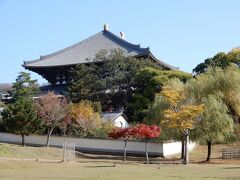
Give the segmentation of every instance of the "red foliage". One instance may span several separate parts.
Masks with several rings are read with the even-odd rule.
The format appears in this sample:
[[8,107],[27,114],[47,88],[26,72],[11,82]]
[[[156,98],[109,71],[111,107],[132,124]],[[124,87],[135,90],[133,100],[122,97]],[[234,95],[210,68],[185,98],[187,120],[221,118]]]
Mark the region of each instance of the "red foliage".
[[158,137],[159,136],[161,131],[160,127],[153,125],[149,126],[144,124],[139,124],[133,127],[123,128],[115,128],[112,132],[108,134],[108,136],[114,139],[121,139],[126,140],[130,138],[130,137],[135,138],[149,139]]
[[146,139],[150,139],[155,138],[159,136],[161,131],[160,127],[155,125],[149,125],[151,126],[144,124],[139,124],[135,126],[136,131],[135,135],[136,134],[135,136],[139,138]]
[[127,128],[115,128],[112,132],[108,134],[108,136],[114,139],[121,139],[126,140],[133,136],[134,136],[133,129],[134,128],[129,127]]

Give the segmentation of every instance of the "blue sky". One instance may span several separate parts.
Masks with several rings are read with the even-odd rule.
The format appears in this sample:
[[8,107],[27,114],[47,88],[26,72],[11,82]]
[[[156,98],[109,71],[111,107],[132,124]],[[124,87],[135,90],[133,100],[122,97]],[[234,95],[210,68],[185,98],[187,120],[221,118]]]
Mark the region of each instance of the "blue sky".
[[[106,0],[40,0],[36,1],[30,0],[0,0],[0,72],[0,82],[12,82],[16,79],[17,73],[24,70],[21,66],[24,60],[31,60],[39,58],[39,55],[45,55],[69,46],[86,38],[102,30],[105,23],[109,24],[110,30],[114,33],[119,34],[120,30],[124,32],[127,40],[136,44],[140,43],[142,47],[149,47],[156,57],[187,72],[191,72],[194,67],[205,59],[212,56],[221,51],[228,52],[233,48],[240,46],[240,0],[203,0],[199,1],[189,0],[125,0],[118,1]],[[33,78],[37,78],[40,84],[45,81],[35,73],[31,73]]]

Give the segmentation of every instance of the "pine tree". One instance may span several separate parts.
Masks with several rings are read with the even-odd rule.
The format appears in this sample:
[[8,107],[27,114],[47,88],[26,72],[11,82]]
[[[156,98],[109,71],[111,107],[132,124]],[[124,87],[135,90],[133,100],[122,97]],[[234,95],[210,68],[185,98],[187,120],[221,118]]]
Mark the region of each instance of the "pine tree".
[[32,100],[28,98],[21,98],[17,100],[14,103],[7,105],[2,114],[3,116],[3,121],[2,119],[3,127],[4,125],[6,131],[12,133],[23,136],[22,137],[22,143],[23,147],[25,145],[25,141],[24,136],[29,136],[27,135],[33,134],[40,131],[42,127],[42,120],[37,116],[37,112],[34,105],[33,100]]

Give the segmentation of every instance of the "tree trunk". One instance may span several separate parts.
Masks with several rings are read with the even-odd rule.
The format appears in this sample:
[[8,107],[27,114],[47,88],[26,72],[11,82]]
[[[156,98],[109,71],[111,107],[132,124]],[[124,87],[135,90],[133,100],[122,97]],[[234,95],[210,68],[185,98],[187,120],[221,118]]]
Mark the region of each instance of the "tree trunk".
[[25,146],[25,137],[22,133],[21,138],[22,136],[22,146]]
[[146,163],[149,164],[149,160],[148,151],[148,144],[146,139],[145,145],[145,149],[146,159]]
[[123,161],[127,160],[126,159],[126,155],[127,151],[126,147],[127,143],[127,140],[125,140],[124,143],[124,152]]
[[50,129],[49,128],[47,136],[46,147],[49,147],[50,139],[51,134],[52,134],[53,129],[54,128]]
[[183,137],[181,143],[182,147],[181,152],[181,157],[182,161],[184,159],[185,149],[184,151],[185,146],[185,142],[184,144],[185,140],[184,141],[185,137]]
[[187,129],[185,135],[185,141],[184,156],[184,164],[188,164],[189,160],[188,150],[189,136],[189,129]]
[[207,141],[208,151],[207,157],[206,161],[209,162],[211,157],[211,148],[212,142],[211,141]]

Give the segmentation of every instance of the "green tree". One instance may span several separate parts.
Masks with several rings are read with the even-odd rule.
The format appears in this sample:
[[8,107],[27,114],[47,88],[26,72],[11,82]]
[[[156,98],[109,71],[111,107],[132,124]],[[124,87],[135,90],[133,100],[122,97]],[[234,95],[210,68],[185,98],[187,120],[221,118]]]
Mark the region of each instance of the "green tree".
[[137,59],[132,57],[128,57],[124,56],[122,51],[118,50],[113,50],[108,56],[105,51],[103,51],[96,55],[95,60],[94,58],[95,63],[87,64],[88,65],[81,64],[74,68],[71,72],[73,79],[70,85],[69,89],[70,95],[70,99],[74,102],[79,102],[82,100],[87,100],[96,101],[100,102],[103,107],[103,110],[107,110],[111,109],[116,110],[126,106],[126,104],[136,86],[135,77],[136,72],[142,67],[149,66],[157,66],[149,60],[145,59]]
[[39,132],[42,128],[42,123],[41,119],[37,117],[37,112],[33,103],[33,100],[29,98],[20,98],[13,103],[6,106],[2,114],[3,118],[2,123],[7,133],[8,132],[23,136],[22,137],[22,146],[26,145],[25,144],[24,137],[25,136]]
[[[155,94],[160,92],[162,88],[162,86],[168,82],[170,80],[176,78],[182,81],[183,82],[185,82],[192,78],[192,75],[178,70],[162,70],[151,67],[146,67],[137,71],[136,78],[136,86],[135,90],[132,95],[132,97],[128,104],[128,111],[131,111],[129,118],[132,119],[139,121],[143,121],[144,118],[150,114],[148,111],[149,107],[153,104],[155,98]],[[163,137],[162,134],[161,137]],[[153,109],[155,108],[150,108]]]
[[41,121],[37,116],[36,110],[33,104],[33,95],[35,95],[38,90],[36,82],[36,80],[32,80],[29,73],[24,72],[20,72],[17,78],[15,83],[13,83],[13,102],[7,105],[6,106],[3,112],[3,118],[2,122],[5,129],[8,132],[14,133],[22,136],[22,145],[24,145],[24,136],[27,135],[34,133],[40,130],[41,128]]
[[22,72],[20,72],[17,78],[15,83],[13,83],[13,97],[14,101],[18,99],[23,97],[27,97],[32,98],[38,91],[38,85],[36,84],[37,80],[32,80],[30,76],[30,73]]
[[211,157],[211,147],[212,143],[221,142],[226,143],[230,137],[236,137],[233,132],[233,127],[236,131],[239,125],[240,111],[240,72],[238,68],[233,66],[229,66],[224,69],[218,68],[209,68],[207,72],[199,75],[194,79],[189,82],[187,89],[188,89],[188,93],[192,98],[195,101],[203,103],[205,106],[205,111],[203,115],[199,124],[196,129],[196,133],[197,139],[201,142],[205,142],[208,146],[208,150],[207,161],[209,161]]
[[205,106],[202,120],[198,123],[194,130],[196,135],[197,135],[196,139],[201,143],[206,143],[208,147],[208,151],[206,161],[210,161],[211,155],[211,147],[212,143],[215,143],[226,142],[226,139],[230,136],[233,131],[233,121],[231,117],[228,113],[228,109],[226,105],[223,103],[221,99],[219,99],[213,95],[209,95],[208,97],[204,98],[203,99],[204,106]]
[[194,73],[198,74],[206,72],[209,68],[213,68],[218,67],[224,69],[232,64],[234,64],[238,66],[239,68],[240,64],[240,48],[234,48],[233,50],[228,53],[227,54],[223,52],[217,53],[214,57],[206,59],[203,63],[198,64],[193,70]]

